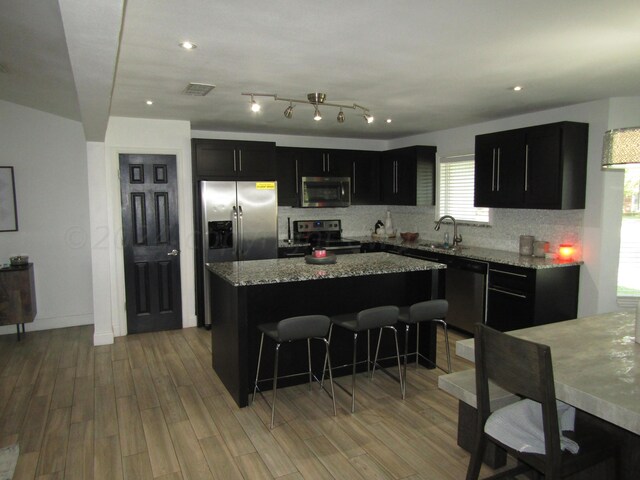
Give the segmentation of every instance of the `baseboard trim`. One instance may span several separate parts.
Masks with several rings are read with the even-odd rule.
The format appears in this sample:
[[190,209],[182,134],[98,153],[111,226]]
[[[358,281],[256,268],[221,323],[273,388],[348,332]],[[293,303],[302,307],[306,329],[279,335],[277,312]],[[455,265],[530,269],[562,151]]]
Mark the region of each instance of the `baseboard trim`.
[[[55,317],[43,318],[37,317],[33,322],[25,323],[25,329],[27,333],[31,331],[38,331],[63,328],[87,325],[93,325],[93,314],[84,314],[82,315],[78,315],[66,317]],[[4,326],[0,326],[0,335],[16,334],[16,325],[6,325]]]
[[102,333],[94,333],[94,346],[107,345],[109,345],[114,343],[114,336],[112,332],[106,332]]

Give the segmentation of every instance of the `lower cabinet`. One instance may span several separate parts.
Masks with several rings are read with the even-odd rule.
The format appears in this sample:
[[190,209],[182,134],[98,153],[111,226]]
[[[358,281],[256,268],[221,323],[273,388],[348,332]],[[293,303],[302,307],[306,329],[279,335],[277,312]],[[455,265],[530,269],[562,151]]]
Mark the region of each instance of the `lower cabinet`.
[[[446,264],[448,271],[445,277],[445,298],[458,304],[450,306],[450,325],[473,335],[473,323],[483,321],[489,326],[501,331],[508,331],[577,318],[580,269],[580,265],[552,266],[545,268],[519,267],[501,263],[488,262],[488,273],[483,283],[485,271],[478,270],[474,275],[483,275],[475,279],[478,289],[473,289],[459,282],[459,270],[470,270],[465,267],[465,263],[482,264],[482,260],[456,255],[380,243],[363,243],[362,252],[384,251]],[[459,322],[458,318],[463,318],[467,321]]]
[[516,267],[508,265],[491,263],[489,268],[488,281],[486,325],[501,331],[508,331],[577,318],[579,279],[579,265],[535,269]]

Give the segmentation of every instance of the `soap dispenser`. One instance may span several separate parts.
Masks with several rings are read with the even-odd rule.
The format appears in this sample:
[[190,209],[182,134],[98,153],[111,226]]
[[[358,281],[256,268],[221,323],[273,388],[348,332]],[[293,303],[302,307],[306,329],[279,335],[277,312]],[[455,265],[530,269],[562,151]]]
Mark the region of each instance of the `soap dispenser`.
[[393,223],[392,221],[391,214],[389,210],[387,210],[386,215],[385,229],[385,233],[389,236],[393,235],[394,233]]

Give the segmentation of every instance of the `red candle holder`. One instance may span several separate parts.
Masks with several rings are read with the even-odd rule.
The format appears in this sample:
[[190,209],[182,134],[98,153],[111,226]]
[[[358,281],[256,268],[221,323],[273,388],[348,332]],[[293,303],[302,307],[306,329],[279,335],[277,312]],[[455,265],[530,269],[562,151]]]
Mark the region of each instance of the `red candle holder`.
[[572,244],[560,244],[558,250],[558,255],[559,259],[566,260],[572,260],[574,253],[574,248]]

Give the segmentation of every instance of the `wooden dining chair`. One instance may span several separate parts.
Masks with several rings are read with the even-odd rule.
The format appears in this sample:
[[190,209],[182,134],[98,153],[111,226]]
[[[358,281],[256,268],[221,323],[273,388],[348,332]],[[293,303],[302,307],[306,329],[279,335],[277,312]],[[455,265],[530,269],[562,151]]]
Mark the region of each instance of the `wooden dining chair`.
[[[519,461],[517,467],[487,478],[501,478],[532,469],[543,474],[546,480],[563,478],[613,457],[615,470],[617,467],[617,448],[606,433],[587,423],[577,424],[574,440],[579,444],[579,452],[574,454],[561,450],[561,442],[550,347],[511,336],[481,324],[475,324],[475,349],[476,383],[478,418],[474,449],[469,463],[466,480],[474,480],[478,478],[487,441],[491,441],[503,448]],[[544,454],[520,452],[504,444],[501,440],[485,433],[485,425],[491,413],[489,405],[489,381],[511,392],[541,404],[544,439]],[[612,478],[617,478],[616,471]]]

